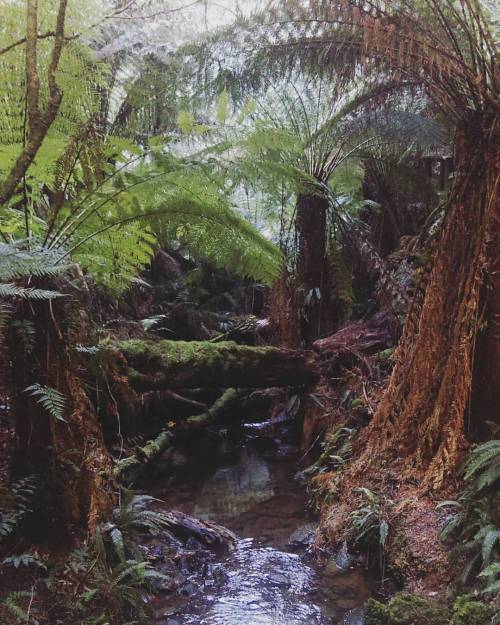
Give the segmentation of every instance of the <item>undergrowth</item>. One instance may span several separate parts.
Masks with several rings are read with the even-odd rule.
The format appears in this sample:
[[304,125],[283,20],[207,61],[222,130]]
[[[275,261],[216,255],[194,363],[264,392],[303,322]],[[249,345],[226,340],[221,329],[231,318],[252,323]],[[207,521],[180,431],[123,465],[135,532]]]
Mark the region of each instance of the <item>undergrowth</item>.
[[463,570],[458,584],[465,585],[475,583],[486,597],[500,599],[500,493],[498,487],[500,483],[500,440],[492,440],[473,449],[462,470],[465,486],[461,495],[457,500],[441,502],[440,507],[448,508],[449,514],[446,525],[442,533],[442,540],[453,543],[451,558],[455,560],[460,559],[464,561]]
[[139,545],[148,537],[158,537],[172,541],[176,541],[168,530],[169,525],[168,514],[152,509],[157,500],[152,497],[124,492],[120,506],[114,510],[112,520],[98,528],[93,537],[66,556],[62,562],[47,566],[30,553],[26,553],[4,559],[0,566],[0,577],[7,579],[15,568],[17,573],[25,570],[23,581],[30,580],[31,588],[12,589],[4,593],[0,602],[0,622],[4,625],[65,625],[72,622],[81,625],[126,625],[150,623],[154,616],[149,603],[149,596],[157,589],[157,585],[169,579],[148,561]]

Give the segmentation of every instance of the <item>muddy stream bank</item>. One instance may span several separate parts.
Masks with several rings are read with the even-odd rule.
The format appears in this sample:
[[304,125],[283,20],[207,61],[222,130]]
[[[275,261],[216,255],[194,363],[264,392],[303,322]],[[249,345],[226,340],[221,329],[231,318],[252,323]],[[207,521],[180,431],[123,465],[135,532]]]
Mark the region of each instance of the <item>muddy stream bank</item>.
[[363,622],[361,606],[370,595],[370,582],[366,572],[343,553],[318,553],[310,549],[317,523],[308,510],[306,488],[300,479],[301,455],[297,445],[299,436],[292,422],[279,418],[273,421],[246,424],[232,431],[224,429],[204,434],[184,448],[177,449],[172,459],[177,466],[176,477],[166,484],[162,479],[157,479],[152,489],[154,495],[164,501],[167,507],[224,526],[237,535],[233,547],[226,552],[210,553],[191,538],[176,556],[174,580],[160,599],[155,600],[155,611],[162,625],[359,625]]

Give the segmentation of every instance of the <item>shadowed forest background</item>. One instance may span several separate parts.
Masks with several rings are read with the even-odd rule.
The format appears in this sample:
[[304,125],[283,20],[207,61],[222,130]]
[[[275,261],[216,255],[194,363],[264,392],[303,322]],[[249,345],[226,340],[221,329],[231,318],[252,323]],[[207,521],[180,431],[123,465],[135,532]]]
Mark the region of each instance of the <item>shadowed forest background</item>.
[[500,8],[496,0],[264,0],[252,2],[163,0],[0,0],[0,623],[7,625],[126,625],[157,622],[163,625],[493,625],[500,622],[500,155],[499,46]]

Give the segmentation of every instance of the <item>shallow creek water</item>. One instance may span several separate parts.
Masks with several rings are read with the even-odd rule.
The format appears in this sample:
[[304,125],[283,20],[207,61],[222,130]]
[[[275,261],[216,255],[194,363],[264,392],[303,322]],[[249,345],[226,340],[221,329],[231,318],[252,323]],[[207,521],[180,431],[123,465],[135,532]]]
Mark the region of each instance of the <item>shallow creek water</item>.
[[371,593],[363,570],[349,567],[338,555],[319,559],[307,551],[307,545],[316,526],[307,511],[305,489],[293,478],[297,470],[298,450],[274,439],[278,446],[263,452],[244,439],[236,453],[224,463],[205,472],[182,480],[173,488],[157,493],[170,507],[205,520],[216,522],[232,530],[238,537],[233,551],[219,558],[203,585],[202,591],[182,600],[165,612],[160,624],[169,625],[359,625],[363,622],[361,606]]

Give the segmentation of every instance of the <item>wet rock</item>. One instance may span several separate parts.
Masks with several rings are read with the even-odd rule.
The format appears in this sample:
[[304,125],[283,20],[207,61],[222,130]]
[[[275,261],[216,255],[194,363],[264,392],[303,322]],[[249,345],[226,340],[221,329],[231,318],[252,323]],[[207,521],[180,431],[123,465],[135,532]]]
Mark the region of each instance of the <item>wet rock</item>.
[[272,585],[283,587],[289,587],[291,584],[290,579],[286,575],[279,573],[271,573],[267,578],[268,583]]
[[191,597],[195,595],[199,592],[200,588],[198,585],[191,581],[188,581],[187,583],[183,585],[180,589],[180,593],[185,596]]
[[184,575],[180,574],[173,575],[163,578],[155,583],[155,591],[159,593],[163,593],[167,594],[172,593],[176,591],[185,583],[186,579]]
[[365,622],[365,614],[363,608],[356,608],[356,609],[349,611],[347,615],[345,616],[343,621],[344,625],[363,625]]
[[297,446],[282,444],[278,449],[276,455],[276,459],[288,461],[296,458],[300,454],[300,450]]
[[355,561],[354,557],[348,552],[347,544],[348,543],[344,542],[340,550],[336,553],[334,557],[335,563],[339,568],[345,570],[354,565]]
[[192,537],[190,537],[187,542],[186,545],[186,549],[192,551],[199,551],[203,549],[203,548],[202,544]]
[[222,565],[217,565],[219,566],[214,567],[213,574],[212,572],[213,578],[216,584],[221,585],[227,582],[229,578],[229,576],[227,572],[223,567]]
[[311,545],[313,541],[318,527],[318,523],[309,523],[299,527],[291,534],[288,544],[290,547],[299,548],[307,548]]

